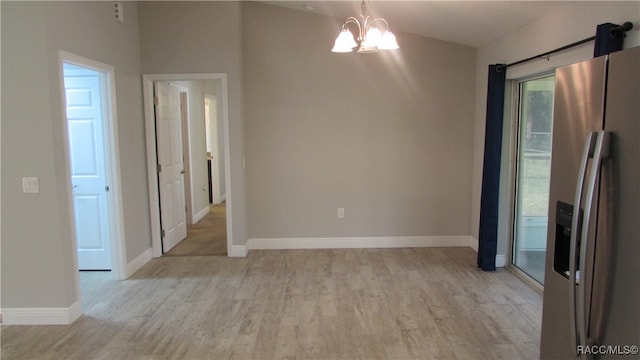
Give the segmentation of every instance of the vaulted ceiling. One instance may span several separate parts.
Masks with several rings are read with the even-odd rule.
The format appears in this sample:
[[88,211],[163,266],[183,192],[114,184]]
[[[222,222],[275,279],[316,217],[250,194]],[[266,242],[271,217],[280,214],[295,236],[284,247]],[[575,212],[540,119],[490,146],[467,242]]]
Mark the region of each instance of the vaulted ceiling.
[[[511,31],[520,27],[537,18],[548,14],[570,2],[563,1],[396,1],[367,1],[367,9],[373,15],[385,18],[390,24],[392,30],[398,30],[465,45],[479,47]],[[320,14],[342,19],[350,16],[359,17],[361,1],[264,1],[267,3],[292,9]]]

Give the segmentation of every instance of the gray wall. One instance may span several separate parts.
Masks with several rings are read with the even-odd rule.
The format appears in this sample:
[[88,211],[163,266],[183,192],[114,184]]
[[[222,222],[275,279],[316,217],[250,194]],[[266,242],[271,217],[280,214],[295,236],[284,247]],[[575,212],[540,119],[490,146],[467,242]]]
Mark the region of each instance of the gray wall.
[[[249,238],[264,238],[467,235],[469,230],[469,204],[471,184],[475,66],[475,52],[473,48],[396,32],[401,51],[372,54],[336,54],[329,52],[342,22],[330,18],[262,4],[243,3],[243,67],[246,135]],[[337,220],[336,211],[339,206],[345,208],[345,219]]]
[[[61,83],[58,65],[58,53],[60,49],[115,66],[116,97],[119,138],[127,261],[131,261],[151,246],[150,237],[144,130],[142,103],[137,3],[125,3],[125,24],[113,20],[112,2],[90,3],[16,3],[3,1],[1,18],[2,74],[2,195],[2,307],[68,307],[79,298],[74,283],[74,267],[69,210],[69,191],[65,172],[67,160],[64,151]],[[25,176],[37,176],[40,181],[40,194],[22,194],[21,178]]]
[[231,167],[233,227],[233,242],[237,245],[244,245],[247,237],[245,186],[245,178],[243,165],[244,149],[244,136],[242,91],[241,6],[240,2],[140,2],[140,31],[143,73],[153,74],[200,73],[227,73],[228,77]]

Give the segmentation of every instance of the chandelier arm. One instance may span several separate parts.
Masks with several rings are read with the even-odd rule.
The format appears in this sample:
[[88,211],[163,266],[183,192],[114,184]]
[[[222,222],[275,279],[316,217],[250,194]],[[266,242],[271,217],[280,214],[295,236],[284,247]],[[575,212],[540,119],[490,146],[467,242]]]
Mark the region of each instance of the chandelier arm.
[[389,31],[389,25],[387,21],[385,19],[381,18],[374,18],[371,22],[372,24],[376,22],[380,22],[384,24],[385,26],[385,31]]
[[350,23],[355,24],[358,29],[358,41],[361,41],[363,37],[363,27],[358,19],[354,17],[348,17],[345,21],[342,26],[342,29],[347,29],[347,25]]
[[371,18],[370,16],[363,16],[362,27],[363,38],[366,34],[371,26],[372,23]]

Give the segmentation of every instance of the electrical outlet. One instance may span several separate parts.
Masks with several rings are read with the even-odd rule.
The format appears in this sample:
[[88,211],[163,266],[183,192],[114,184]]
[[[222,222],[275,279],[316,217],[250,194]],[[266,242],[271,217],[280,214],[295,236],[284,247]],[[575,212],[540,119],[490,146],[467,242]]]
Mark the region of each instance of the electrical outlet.
[[36,177],[23,177],[22,180],[23,189],[23,193],[39,193],[39,185],[38,178]]
[[345,217],[344,208],[338,208],[337,211],[337,218],[342,219]]

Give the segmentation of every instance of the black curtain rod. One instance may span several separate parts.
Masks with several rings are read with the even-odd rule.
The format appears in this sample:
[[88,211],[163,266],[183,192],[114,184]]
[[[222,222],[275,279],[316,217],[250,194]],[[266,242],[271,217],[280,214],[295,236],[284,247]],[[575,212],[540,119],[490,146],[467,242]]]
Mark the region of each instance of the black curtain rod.
[[[596,36],[593,36],[561,47],[544,53],[511,63],[503,65],[499,65],[498,68],[499,71],[506,68],[517,65],[534,60],[547,57],[549,55],[569,49],[583,44],[591,41],[595,40]],[[630,22],[625,22],[624,24],[615,28],[611,29],[612,34],[619,32],[625,32],[630,30],[633,28],[633,24]]]
[[547,57],[549,55],[566,50],[570,48],[578,46],[591,41],[595,40],[595,36],[594,36],[575,42],[553,50],[540,54],[521,60],[511,63],[504,65],[498,67],[502,69],[517,65],[534,60]]

